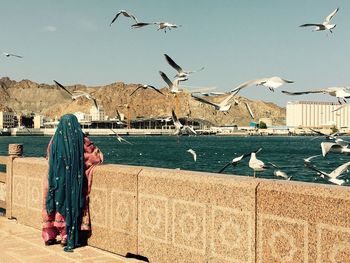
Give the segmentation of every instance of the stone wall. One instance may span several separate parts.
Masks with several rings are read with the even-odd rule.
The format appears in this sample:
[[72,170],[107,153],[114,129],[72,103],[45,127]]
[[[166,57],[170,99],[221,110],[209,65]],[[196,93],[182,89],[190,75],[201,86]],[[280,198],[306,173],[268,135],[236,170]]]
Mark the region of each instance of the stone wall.
[[[165,169],[116,165],[100,165],[95,171],[91,196],[91,207],[92,235],[89,241],[90,245],[123,255],[129,253],[142,255],[152,262],[240,262],[277,262],[350,262],[350,188],[345,187],[275,180],[267,180],[244,177]],[[16,158],[13,163],[12,176],[12,207],[9,213],[21,223],[41,229],[41,211],[43,202],[42,191],[43,179],[47,169],[47,161],[42,158]]]

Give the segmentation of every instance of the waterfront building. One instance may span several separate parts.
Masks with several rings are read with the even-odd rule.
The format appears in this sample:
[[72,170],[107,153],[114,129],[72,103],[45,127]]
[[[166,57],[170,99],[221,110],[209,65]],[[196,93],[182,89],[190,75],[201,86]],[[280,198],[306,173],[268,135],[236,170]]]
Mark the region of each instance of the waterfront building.
[[100,121],[105,120],[105,113],[103,107],[101,106],[98,108],[97,108],[94,106],[92,106],[90,110],[91,120],[92,121]]
[[341,106],[337,103],[329,102],[323,102],[301,101],[296,101],[294,102],[288,102],[286,109],[286,125],[290,127],[329,127],[334,126],[338,128],[346,127],[350,127],[350,106],[345,106],[337,110]]
[[82,112],[75,112],[74,114],[77,118],[79,123],[82,122],[89,120],[89,116],[86,114]]
[[39,129],[44,126],[44,117],[40,115],[36,115],[35,117],[34,115],[34,127],[35,129]]
[[0,111],[0,130],[4,129],[5,128],[13,128],[15,124],[14,119],[14,113],[12,112]]

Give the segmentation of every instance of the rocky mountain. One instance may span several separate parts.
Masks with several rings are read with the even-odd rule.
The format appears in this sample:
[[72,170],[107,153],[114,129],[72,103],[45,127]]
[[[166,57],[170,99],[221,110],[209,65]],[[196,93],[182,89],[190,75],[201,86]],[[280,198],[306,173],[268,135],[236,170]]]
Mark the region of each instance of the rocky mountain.
[[[256,122],[262,117],[272,118],[274,125],[283,125],[285,121],[285,109],[271,103],[260,101],[252,101],[244,97],[236,96],[239,102],[238,105],[233,105],[228,113],[217,112],[212,106],[202,103],[191,98],[191,94],[186,91],[179,93],[177,97],[170,93],[167,88],[161,89],[165,96],[148,89],[147,90],[139,89],[132,97],[128,96],[138,87],[138,84],[126,84],[121,82],[117,82],[104,86],[89,87],[82,85],[65,86],[71,91],[87,91],[95,96],[99,105],[102,105],[105,111],[105,115],[112,117],[116,116],[117,110],[131,119],[139,118],[164,117],[171,116],[171,110],[174,109],[179,117],[188,117],[194,119],[206,120],[216,125],[230,125],[234,124],[245,125],[252,121],[244,103],[247,102],[254,113]],[[80,98],[74,101],[71,100],[68,95],[55,85],[39,84],[29,80],[16,81],[12,80],[7,77],[0,78],[0,110],[12,110],[18,113],[27,114],[34,113],[54,118],[66,113],[73,113],[78,111],[86,113],[90,112],[92,102],[84,98]],[[211,100],[220,100],[223,96],[217,96]]]

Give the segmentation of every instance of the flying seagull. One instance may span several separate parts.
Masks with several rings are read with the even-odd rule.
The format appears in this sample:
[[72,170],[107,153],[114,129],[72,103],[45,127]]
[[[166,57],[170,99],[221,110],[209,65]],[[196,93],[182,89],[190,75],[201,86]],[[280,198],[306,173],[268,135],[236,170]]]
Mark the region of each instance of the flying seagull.
[[[234,167],[242,160],[251,155],[252,152],[248,152],[250,153],[243,154],[235,158],[234,158],[229,162],[222,168],[218,172],[218,173],[222,173],[225,169],[231,165]],[[255,151],[252,151],[256,153],[260,151],[261,149],[261,148]]]
[[308,168],[317,172],[320,177],[325,179],[334,184],[341,185],[343,185],[346,181],[342,179],[339,178],[341,178],[343,173],[348,170],[349,166],[350,166],[350,162],[346,162],[338,167],[330,173],[326,173],[326,172],[320,170],[311,164],[307,165],[307,169]]
[[115,134],[117,139],[120,143],[124,142],[128,144],[132,145],[132,143],[123,138],[117,133],[112,129],[110,130]]
[[314,23],[312,23],[300,25],[300,27],[304,27],[313,26],[316,28],[312,31],[316,31],[329,30],[332,34],[332,29],[333,29],[337,26],[334,24],[330,24],[331,20],[336,14],[338,12],[339,8],[336,8],[331,14],[326,17],[324,22],[320,24]]
[[178,119],[173,109],[172,112],[172,120],[175,127],[175,131],[174,135],[184,135],[182,134],[196,135],[197,133],[193,128],[187,125],[183,125]]
[[232,92],[226,93],[228,95],[219,103],[215,103],[201,97],[198,97],[192,94],[191,95],[193,98],[203,103],[210,104],[208,105],[214,106],[215,109],[221,112],[228,112],[231,107],[231,104],[229,104],[230,100],[237,94],[237,90],[236,92]]
[[134,28],[139,28],[150,25],[158,25],[158,27],[157,31],[160,30],[164,30],[165,34],[167,29],[171,30],[173,28],[177,28],[181,26],[181,25],[172,24],[167,22],[153,22],[147,23],[141,22],[137,22],[137,23],[132,25],[131,27]]
[[195,162],[196,162],[197,156],[196,152],[192,149],[188,149],[187,152],[188,152],[192,155]]
[[19,58],[23,58],[23,56],[18,55],[5,52],[2,52],[4,56],[5,54],[6,57],[10,57],[10,56]]
[[279,167],[273,163],[269,162],[268,164],[269,164],[273,167],[277,169],[275,170],[274,171],[274,175],[278,177],[281,177],[287,180],[291,180],[292,176],[288,176],[285,172],[280,169],[280,167]]
[[147,85],[141,85],[136,88],[130,95],[131,96],[138,90],[142,88],[142,89],[147,90],[145,89],[150,88],[163,95],[164,95],[160,90],[151,85],[145,84]]
[[186,78],[177,78],[172,82],[167,76],[164,72],[160,71],[159,72],[159,73],[162,78],[167,84],[170,89],[170,92],[173,93],[179,93],[180,91],[178,86],[179,86],[180,81],[184,81],[188,79]]
[[294,81],[284,79],[280,77],[276,76],[272,77],[266,78],[264,78],[246,81],[247,82],[242,83],[233,90],[232,91],[232,92],[239,91],[244,88],[251,86],[256,85],[256,86],[261,85],[268,88],[272,91],[273,91],[277,88],[278,88],[284,84],[290,83],[294,83]]
[[172,59],[166,54],[164,54],[165,57],[169,65],[171,66],[178,72],[175,77],[182,78],[186,78],[191,74],[200,71],[204,69],[204,67],[201,68],[195,71],[186,71],[182,69],[179,65],[175,63],[173,59]]
[[244,102],[248,111],[249,114],[252,119],[256,118],[255,117],[248,103]]
[[85,97],[90,100],[92,100],[96,109],[99,109],[99,107],[97,103],[96,98],[94,96],[87,92],[81,91],[76,91],[70,92],[68,89],[58,82],[54,80],[55,83],[63,90],[71,96],[69,97],[73,100],[75,100],[80,97]]
[[137,18],[133,15],[124,10],[119,10],[119,11],[115,16],[112,21],[111,20],[110,26],[115,22],[119,15],[121,15],[121,14],[125,16],[126,17],[132,18],[137,24],[138,22]]
[[336,142],[335,143],[329,142],[322,142],[321,144],[322,156],[324,157],[329,153],[337,153],[349,155],[350,153],[350,148],[348,148],[349,142],[336,140]]
[[333,140],[337,139],[337,137],[342,133],[338,132],[335,132],[331,134],[327,134],[320,131],[316,130],[312,128],[308,128],[312,131],[320,136],[326,136],[324,137],[328,140]]
[[331,87],[317,90],[313,90],[298,92],[281,91],[284,93],[288,95],[301,95],[313,93],[318,93],[329,94],[329,95],[337,98],[340,105],[341,104],[342,104],[341,100],[342,98],[343,102],[346,102],[346,99],[350,98],[350,87],[346,86],[342,87]]

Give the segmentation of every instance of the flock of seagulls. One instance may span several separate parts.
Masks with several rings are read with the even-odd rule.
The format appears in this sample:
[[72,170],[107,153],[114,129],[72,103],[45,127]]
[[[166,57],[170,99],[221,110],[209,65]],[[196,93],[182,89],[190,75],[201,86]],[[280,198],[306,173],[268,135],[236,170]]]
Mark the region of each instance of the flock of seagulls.
[[[282,85],[294,83],[294,81],[276,76],[249,80],[238,85],[232,90],[228,92],[217,92],[201,93],[202,97],[193,92],[190,97],[200,102],[214,107],[214,109],[225,114],[230,110],[233,100],[236,106],[239,102],[235,97],[241,90],[253,86],[262,86],[267,88],[273,92]],[[348,182],[342,178],[344,173],[349,168],[350,162],[346,162],[329,173],[322,171],[312,164],[311,160],[319,156],[326,157],[329,153],[342,154],[350,154],[349,142],[339,138],[336,133],[327,137],[334,142],[322,142],[321,145],[322,154],[314,156],[304,159],[304,166],[316,172],[318,176],[334,184],[341,185]],[[257,173],[269,169],[274,169],[273,175],[290,181],[291,176],[289,176],[276,165],[270,162],[266,163],[257,158],[257,154],[263,149],[261,147],[257,150],[243,154],[234,158],[223,167],[219,172],[221,173],[230,166],[235,167],[246,158],[250,157],[248,165],[253,171],[253,176],[256,177]],[[168,55],[164,53],[165,61],[177,72],[172,81],[163,71],[159,70],[159,74],[166,84],[169,92],[175,96],[184,90],[180,88],[180,83],[188,80],[191,74],[204,70],[204,67],[194,70],[185,70],[180,66]],[[182,26],[164,21],[158,22],[140,22],[136,16],[125,10],[119,10],[108,25],[111,26],[122,16],[132,20],[131,28],[133,29],[151,26],[157,26],[157,31],[163,30],[165,32]],[[328,94],[337,98],[339,104],[346,103],[350,96],[350,87],[330,87],[328,88],[296,92],[286,91],[281,92],[287,95],[299,95],[319,93]],[[320,23],[309,23],[300,25],[300,27],[314,27],[313,31],[322,31],[327,30],[332,33],[337,24],[331,24],[332,20],[339,10],[339,7],[325,18],[324,22]],[[71,91],[54,79],[54,83],[72,100],[83,97],[91,101],[96,108],[99,108],[96,98],[91,93],[82,91]],[[177,117],[173,108],[171,116],[175,129],[175,135],[196,135],[197,133],[192,127],[181,123]],[[163,96],[167,96],[161,90],[153,85],[146,84],[140,85],[128,96],[133,96],[136,92],[149,89]],[[111,129],[116,136],[117,140],[122,143],[133,144],[121,137],[118,133]],[[194,149],[188,149],[187,152],[191,155],[195,163],[197,160],[197,155]],[[6,57],[24,58],[22,56],[5,52],[0,52]],[[214,102],[210,99],[203,97],[214,97],[219,95],[224,98],[219,102]],[[251,118],[254,119],[254,114],[248,103],[244,103]],[[336,111],[344,106],[340,106]]]

